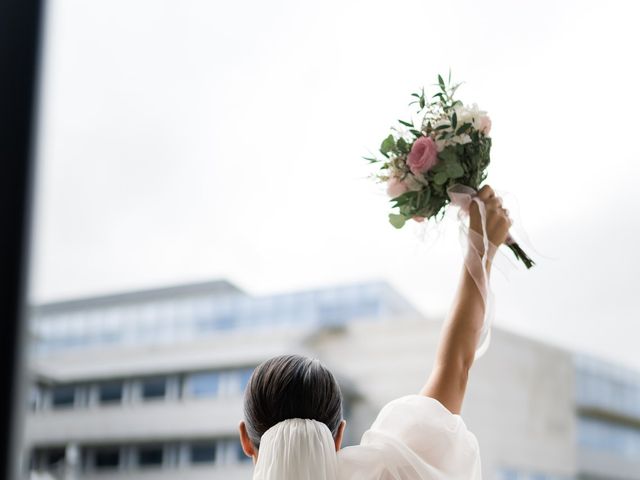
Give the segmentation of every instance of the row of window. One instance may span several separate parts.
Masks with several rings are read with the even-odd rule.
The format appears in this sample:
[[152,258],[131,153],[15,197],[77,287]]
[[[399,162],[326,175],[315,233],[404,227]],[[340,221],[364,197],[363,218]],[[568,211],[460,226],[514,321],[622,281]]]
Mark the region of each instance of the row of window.
[[373,283],[360,285],[258,298],[241,295],[206,296],[130,304],[119,307],[94,308],[86,311],[74,311],[67,313],[42,314],[32,319],[32,327],[36,350],[41,353],[69,348],[92,345],[159,343],[168,343],[195,338],[203,332],[238,328],[259,326],[343,323],[352,319],[373,317],[410,310],[410,306],[385,284]]
[[164,376],[122,379],[99,382],[84,383],[48,386],[38,385],[33,388],[30,401],[32,410],[40,410],[128,404],[140,402],[199,398],[242,395],[254,368],[239,368],[241,369],[193,372]]
[[200,465],[229,465],[252,461],[243,452],[238,440],[229,438],[191,441],[144,444],[133,444],[79,447],[71,445],[65,447],[39,448],[33,451],[31,457],[31,469],[38,471],[50,471],[75,469],[85,471],[128,471],[140,469],[163,468],[176,468]]
[[572,477],[564,475],[558,474],[538,472],[524,471],[512,468],[502,468],[497,471],[495,476],[496,480],[570,480]]
[[583,416],[578,417],[578,442],[580,447],[584,449],[610,453],[629,460],[640,461],[640,428],[628,425],[619,424],[609,421]]
[[584,361],[577,364],[576,387],[576,399],[579,406],[586,407],[595,407],[620,413],[626,415],[640,418],[640,375],[636,372],[629,372],[623,369],[615,369],[603,363],[596,364],[592,362],[585,366]]

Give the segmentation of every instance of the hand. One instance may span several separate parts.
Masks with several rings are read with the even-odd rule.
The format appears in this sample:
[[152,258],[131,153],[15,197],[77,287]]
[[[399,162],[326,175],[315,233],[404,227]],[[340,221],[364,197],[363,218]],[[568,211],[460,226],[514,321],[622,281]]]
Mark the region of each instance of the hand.
[[[502,207],[502,201],[501,197],[496,196],[494,191],[489,185],[485,185],[478,192],[477,197],[484,202],[486,214],[486,222],[487,234],[489,241],[497,247],[503,243],[508,236],[509,229],[513,222],[508,214],[508,210]],[[473,201],[470,207],[470,229],[482,235],[482,228],[481,219],[477,203]]]

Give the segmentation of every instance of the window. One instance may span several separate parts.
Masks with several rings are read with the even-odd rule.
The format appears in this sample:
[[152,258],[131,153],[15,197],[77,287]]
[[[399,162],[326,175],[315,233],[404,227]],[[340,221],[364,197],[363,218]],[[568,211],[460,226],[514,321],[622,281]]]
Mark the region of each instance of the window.
[[166,394],[166,378],[162,377],[163,378],[155,378],[143,380],[141,383],[141,394],[142,398],[146,400],[159,399],[164,398]]
[[60,408],[71,407],[75,404],[76,390],[75,386],[59,386],[53,388],[51,392],[52,400],[52,406],[55,408]]
[[45,455],[46,466],[49,468],[55,467],[64,463],[65,459],[65,448],[56,448],[47,451]]
[[155,445],[151,446],[138,447],[138,465],[141,467],[147,467],[162,466],[163,462],[164,454],[162,445]]
[[199,373],[189,374],[185,379],[184,389],[187,396],[200,397],[212,397],[218,395],[219,388],[220,374],[217,372],[203,372]]
[[619,424],[605,420],[587,417],[578,417],[578,440],[579,446],[587,451],[592,450],[608,452],[614,455],[632,460],[640,457],[640,429],[633,426]]
[[502,469],[498,471],[498,479],[501,480],[518,480],[519,476],[518,472],[512,469]]
[[207,442],[192,444],[190,448],[190,457],[191,463],[197,464],[202,463],[211,463],[215,462],[216,456],[216,443],[212,441],[211,442]]
[[110,382],[98,385],[98,398],[100,404],[106,404],[121,403],[123,394],[123,382]]
[[246,368],[248,369],[244,369],[239,372],[240,380],[240,387],[241,391],[244,391],[252,374],[254,370],[254,368]]
[[94,465],[96,469],[115,469],[119,467],[120,463],[120,450],[115,447],[110,448],[103,448],[95,450],[94,459]]

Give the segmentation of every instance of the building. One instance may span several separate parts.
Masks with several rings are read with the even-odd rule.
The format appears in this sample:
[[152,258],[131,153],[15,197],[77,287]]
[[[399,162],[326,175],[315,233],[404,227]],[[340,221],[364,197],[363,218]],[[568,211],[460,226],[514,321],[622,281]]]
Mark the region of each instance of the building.
[[[390,399],[420,390],[430,370],[441,323],[425,318],[387,284],[376,282],[254,298],[224,280],[204,283],[38,305],[32,311],[31,397],[25,435],[25,464],[32,477],[91,479],[251,479],[252,462],[241,453],[236,430],[241,417],[242,393],[253,368],[267,358],[282,353],[301,353],[319,358],[337,374],[345,397],[345,415],[348,423],[345,444],[357,444],[381,407]],[[490,351],[474,365],[462,416],[481,444],[484,479],[640,479],[640,375],[494,328]]]

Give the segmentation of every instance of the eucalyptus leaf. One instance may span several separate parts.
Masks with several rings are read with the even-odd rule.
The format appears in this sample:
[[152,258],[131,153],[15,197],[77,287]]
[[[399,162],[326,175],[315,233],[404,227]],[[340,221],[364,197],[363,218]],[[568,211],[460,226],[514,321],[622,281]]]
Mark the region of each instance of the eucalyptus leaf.
[[403,138],[399,138],[397,142],[397,148],[400,152],[405,153],[409,153],[410,149],[409,145]]
[[380,152],[384,154],[386,154],[393,150],[395,147],[395,141],[393,135],[390,134],[389,136],[385,138],[382,143],[380,148]]
[[447,163],[446,172],[448,177],[453,179],[458,178],[464,175],[464,171],[463,167],[458,163],[451,162]]
[[454,148],[448,147],[444,149],[438,154],[439,158],[447,162],[457,161],[458,159],[457,155]]
[[434,177],[434,183],[437,185],[442,185],[447,182],[448,178],[448,177],[447,173],[443,172],[438,172]]
[[389,213],[389,221],[395,228],[399,229],[403,227],[406,222],[406,218],[402,215],[396,214],[391,213],[390,215]]

